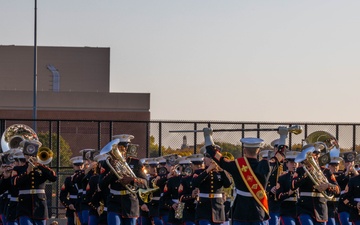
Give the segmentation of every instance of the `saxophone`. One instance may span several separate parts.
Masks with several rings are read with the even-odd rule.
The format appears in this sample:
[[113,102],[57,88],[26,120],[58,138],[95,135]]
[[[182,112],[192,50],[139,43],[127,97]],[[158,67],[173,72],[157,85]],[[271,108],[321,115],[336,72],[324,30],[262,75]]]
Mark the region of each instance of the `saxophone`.
[[105,209],[104,204],[103,200],[102,200],[98,203],[101,204],[99,206],[98,211],[99,217],[104,211],[104,207]]
[[176,209],[175,212],[175,218],[178,219],[182,219],[183,217],[183,211],[185,207],[185,203],[183,202],[181,202],[182,197],[181,197],[178,204]]

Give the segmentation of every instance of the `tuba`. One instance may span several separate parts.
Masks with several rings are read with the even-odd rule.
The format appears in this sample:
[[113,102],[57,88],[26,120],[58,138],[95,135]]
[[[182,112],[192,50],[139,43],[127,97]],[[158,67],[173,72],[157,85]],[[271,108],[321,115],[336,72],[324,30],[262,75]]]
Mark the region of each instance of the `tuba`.
[[15,124],[10,126],[6,129],[2,135],[1,140],[1,144],[2,152],[6,152],[10,150],[10,149],[17,148],[19,147],[21,142],[24,141],[39,141],[38,137],[35,131],[30,127],[26,125],[22,124]]
[[[330,134],[324,131],[316,131],[308,136],[305,140],[308,144],[304,146],[302,152],[295,158],[295,162],[304,164],[302,165],[307,175],[311,180],[315,186],[323,184],[327,184],[331,187],[334,187],[334,185],[330,183],[326,177],[323,173],[317,161],[313,158],[312,154],[315,150],[326,151],[332,152],[332,154],[338,150],[339,146],[337,140]],[[326,190],[321,192],[327,200],[333,199],[333,195],[326,194]]]

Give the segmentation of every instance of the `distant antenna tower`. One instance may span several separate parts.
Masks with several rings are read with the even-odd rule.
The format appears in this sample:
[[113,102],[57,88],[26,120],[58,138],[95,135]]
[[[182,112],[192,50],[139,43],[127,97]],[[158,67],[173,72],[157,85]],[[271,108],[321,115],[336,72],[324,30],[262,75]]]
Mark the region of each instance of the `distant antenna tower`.
[[48,70],[50,70],[53,76],[53,83],[52,88],[53,92],[59,92],[60,90],[60,75],[59,71],[55,68],[56,67],[50,64],[48,64],[47,67]]

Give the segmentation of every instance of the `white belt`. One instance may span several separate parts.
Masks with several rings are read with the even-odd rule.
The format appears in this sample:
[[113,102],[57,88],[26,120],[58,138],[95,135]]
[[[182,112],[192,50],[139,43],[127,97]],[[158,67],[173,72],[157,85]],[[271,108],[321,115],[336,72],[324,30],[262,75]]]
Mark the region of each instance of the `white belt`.
[[79,197],[76,195],[69,195],[69,198],[72,199],[77,199]]
[[199,197],[206,198],[222,198],[223,194],[222,196],[222,193],[201,193],[200,192]]
[[44,194],[45,192],[45,190],[43,189],[30,189],[26,190],[19,190],[19,195],[22,194]]
[[346,193],[345,192],[345,190],[343,190],[339,193],[342,194]]
[[323,197],[325,196],[321,193],[315,192],[300,192],[300,196],[311,197]]
[[161,197],[165,194],[163,193],[161,193],[160,196]]
[[86,190],[84,190],[83,189],[82,194],[86,194]]
[[18,197],[10,197],[10,201],[17,202],[18,202]]
[[354,198],[354,201],[359,202],[360,202],[360,198]]
[[78,193],[82,193],[83,191],[83,189],[78,189]]
[[152,200],[160,200],[160,197],[152,197]]
[[284,201],[296,202],[297,201],[297,197],[295,196],[291,197],[290,197],[283,200]]
[[253,197],[251,193],[249,192],[242,191],[238,189],[236,189],[236,193],[241,196],[249,197]]
[[178,203],[179,203],[179,200],[177,199],[172,199],[173,202]]
[[130,194],[130,191],[126,190],[119,190],[121,191],[110,189],[110,193],[114,195],[125,195]]
[[103,211],[107,211],[107,207],[104,207]]

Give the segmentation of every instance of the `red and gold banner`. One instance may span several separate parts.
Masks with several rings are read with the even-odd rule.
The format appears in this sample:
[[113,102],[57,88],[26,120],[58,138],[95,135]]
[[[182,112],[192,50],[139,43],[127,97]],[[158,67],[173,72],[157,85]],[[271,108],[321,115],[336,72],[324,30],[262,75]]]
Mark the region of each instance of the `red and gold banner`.
[[257,178],[249,164],[247,159],[245,157],[243,158],[239,158],[235,160],[237,166],[242,178],[248,189],[256,201],[257,201],[267,214],[269,214],[269,210],[267,196],[264,188]]

